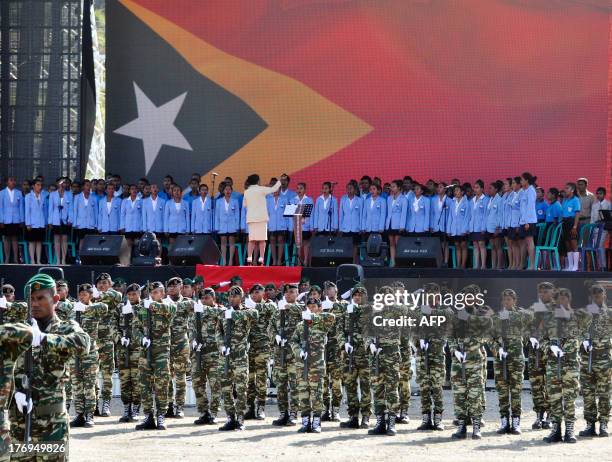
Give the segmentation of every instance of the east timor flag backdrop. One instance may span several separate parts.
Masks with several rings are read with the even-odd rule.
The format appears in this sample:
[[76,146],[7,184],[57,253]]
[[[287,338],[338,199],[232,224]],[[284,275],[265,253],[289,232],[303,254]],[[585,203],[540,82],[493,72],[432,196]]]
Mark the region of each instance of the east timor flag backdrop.
[[432,179],[490,180],[531,171],[545,188],[586,175],[593,185],[609,185],[611,121],[611,12],[607,0],[115,0],[107,3],[107,84],[106,169],[131,181],[145,175],[158,182],[167,172],[183,185],[194,171],[203,174],[207,182],[212,171],[231,176],[239,188],[248,174],[257,171],[265,181],[286,171],[295,181],[307,181],[310,195],[318,195],[322,180],[338,181],[343,192],[345,181],[365,174],[381,176],[385,182],[408,174],[421,181]]

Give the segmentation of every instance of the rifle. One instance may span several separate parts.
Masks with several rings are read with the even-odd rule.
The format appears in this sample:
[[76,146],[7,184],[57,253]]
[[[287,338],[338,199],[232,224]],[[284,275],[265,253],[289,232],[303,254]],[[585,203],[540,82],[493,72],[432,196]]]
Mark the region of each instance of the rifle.
[[286,358],[286,351],[285,346],[281,343],[285,337],[285,332],[286,316],[285,309],[280,310],[280,335],[281,339],[280,352],[280,366],[285,368]]
[[203,342],[201,330],[202,328],[202,313],[196,311],[195,315],[196,333],[196,340],[199,346],[196,350],[197,372],[201,372],[202,366],[202,354],[201,349]]
[[[5,308],[1,307],[0,308],[0,324],[3,324],[4,322],[4,314]],[[0,283],[0,290],[2,290],[5,281],[4,278],[1,278]],[[3,292],[0,294],[0,298],[5,296]]]
[[[226,319],[227,322],[225,331],[224,342],[225,348],[229,348],[230,346],[232,334],[233,322],[233,318],[228,318],[230,319]],[[229,372],[230,360],[229,355],[225,355],[225,361],[224,370],[226,377]]]
[[374,344],[376,348],[375,359],[375,373],[377,377],[379,374],[379,362],[378,343],[378,337],[375,337],[374,340]]
[[592,320],[590,325],[589,328],[589,337],[588,341],[589,341],[588,363],[588,373],[592,373],[592,369],[593,347],[593,330],[595,325],[597,321],[598,314],[593,314]]
[[308,354],[304,360],[303,373],[302,375],[304,380],[307,380],[308,376],[309,362],[309,326],[307,321],[304,321],[304,327],[302,343],[302,350]]
[[[80,358],[77,354],[75,357],[75,368],[78,374],[80,375],[81,371],[81,365]],[[82,315],[81,311],[76,311],[75,315],[75,319],[77,323],[81,326],[82,320]],[[78,297],[80,292],[80,289],[81,285],[77,285],[77,303],[79,303]]]
[[[151,306],[147,310],[147,333],[146,337],[152,342],[152,319]],[[147,349],[147,363],[149,368],[153,368],[153,361],[152,348],[150,344]],[[147,295],[150,299],[150,290],[149,281],[147,281]]]
[[[535,316],[536,328],[534,335],[539,341],[541,331],[541,327],[544,320],[544,312],[537,312],[533,315]],[[541,357],[541,353],[540,348],[534,348],[532,345],[535,355],[535,365],[536,369],[540,367]]]
[[[501,347],[505,353],[506,348],[505,346],[506,342],[508,326],[508,319],[501,319]],[[506,383],[508,380],[508,372],[507,357],[502,355],[503,378]]]
[[[352,343],[354,334],[354,311],[353,313],[349,313],[349,329],[347,337],[347,343],[349,343],[352,347]],[[349,359],[348,372],[350,373],[352,372],[353,364],[353,352],[352,350],[349,354]]]
[[[562,334],[561,323],[563,322],[561,318],[557,318],[557,332],[558,340],[555,342],[558,347],[561,348],[561,332]],[[557,379],[561,381],[561,357],[559,354],[557,357]]]
[[430,370],[429,365],[429,339],[424,339],[427,345],[427,349],[425,349],[424,362],[425,368],[428,375]]
[[[462,319],[458,318],[460,324],[458,325],[460,326],[458,334],[459,334],[458,339],[458,348],[461,354],[465,356],[465,349],[463,340],[466,335],[466,328],[467,320]],[[465,359],[461,363],[461,372],[462,380],[465,384],[466,380],[466,370]]]
[[[124,313],[124,337],[131,340],[131,324],[132,314],[128,313]],[[129,369],[130,356],[129,347],[129,343],[126,347],[124,361],[126,369]],[[127,295],[124,297],[127,298]],[[125,300],[124,303],[125,305]]]
[[[26,403],[30,402],[32,395],[33,361],[33,350],[31,345],[25,355],[24,362],[25,370],[22,379],[22,387],[24,390],[26,397]],[[29,444],[31,440],[31,435],[32,419],[31,412],[26,408],[24,411],[25,424],[24,441],[25,444]],[[26,295],[27,299],[28,315],[28,320],[31,326],[33,324],[31,294],[31,286],[27,286],[27,291]]]

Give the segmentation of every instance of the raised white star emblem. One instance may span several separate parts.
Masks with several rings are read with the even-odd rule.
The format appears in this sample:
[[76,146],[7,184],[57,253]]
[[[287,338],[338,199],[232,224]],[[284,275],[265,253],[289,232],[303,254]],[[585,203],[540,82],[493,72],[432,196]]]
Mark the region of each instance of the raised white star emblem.
[[162,105],[157,107],[134,82],[134,89],[139,117],[113,131],[118,134],[141,139],[143,143],[146,173],[148,174],[161,149],[162,145],[170,146],[192,151],[193,149],[187,140],[174,124],[176,118],[184,102],[187,92],[180,95]]

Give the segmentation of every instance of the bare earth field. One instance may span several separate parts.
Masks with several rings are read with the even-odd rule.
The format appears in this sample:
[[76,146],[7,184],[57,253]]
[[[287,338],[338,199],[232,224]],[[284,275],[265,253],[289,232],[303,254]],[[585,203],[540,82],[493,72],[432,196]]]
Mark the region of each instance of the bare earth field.
[[[483,430],[483,440],[454,441],[449,437],[453,432],[451,391],[445,391],[447,406],[445,413],[447,430],[443,432],[420,432],[416,430],[420,420],[419,397],[412,397],[410,413],[411,421],[408,425],[398,425],[398,435],[394,437],[380,436],[368,436],[366,430],[341,430],[336,423],[324,423],[322,434],[297,434],[297,427],[273,427],[270,422],[277,416],[276,404],[271,399],[266,407],[267,417],[265,421],[247,421],[247,429],[242,432],[219,432],[216,426],[193,426],[196,410],[188,407],[184,420],[167,419],[168,431],[134,432],[134,424],[121,424],[117,422],[121,412],[121,403],[117,398],[113,399],[113,417],[97,418],[94,430],[76,429],[72,432],[70,447],[70,460],[79,462],[92,461],[152,462],[157,461],[254,461],[258,460],[277,461],[364,461],[368,460],[463,461],[538,461],[585,460],[603,462],[612,461],[612,438],[581,439],[574,445],[562,443],[551,445],[541,442],[548,430],[531,431],[534,414],[530,411],[523,415],[523,436],[495,435],[498,422],[496,392],[487,392],[486,426]],[[583,429],[582,404],[578,401],[578,429]],[[531,408],[531,395],[526,391],[522,397],[527,408]]]

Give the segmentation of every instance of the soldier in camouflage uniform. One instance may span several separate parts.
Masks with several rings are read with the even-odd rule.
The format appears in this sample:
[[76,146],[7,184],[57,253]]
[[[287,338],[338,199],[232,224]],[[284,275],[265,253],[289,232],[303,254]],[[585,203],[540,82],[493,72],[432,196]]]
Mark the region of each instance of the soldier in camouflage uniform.
[[[65,370],[70,358],[87,354],[90,343],[89,336],[73,321],[61,322],[54,312],[59,298],[56,292],[54,279],[45,274],[37,274],[26,283],[26,295],[30,291],[33,321],[32,330],[32,349],[33,369],[30,383],[31,399],[28,400],[24,381],[26,372],[24,354],[18,358],[15,370],[15,399],[10,409],[12,444],[24,443],[25,427],[24,411],[31,408],[31,423],[30,442],[36,447],[39,443],[44,447],[48,444],[56,444],[58,449],[63,447],[64,452],[53,453],[38,451],[12,453],[11,460],[52,460],[61,461],[68,460],[68,448],[69,426],[64,397],[64,382],[67,376]],[[22,306],[27,310],[25,302]]]
[[[141,346],[139,362],[139,372],[141,388],[141,399],[145,418],[140,424],[136,425],[136,430],[156,429],[165,431],[165,414],[168,404],[168,384],[170,380],[169,361],[171,345],[171,330],[172,320],[176,311],[176,304],[166,301],[164,285],[160,282],[152,282],[149,288],[149,297],[144,300],[134,319],[135,334],[134,341]],[[155,396],[156,420],[154,416],[154,410],[153,396]]]
[[10,458],[9,452],[11,441],[9,429],[10,428],[7,409],[12,397],[13,385],[13,375],[15,363],[18,357],[30,347],[32,343],[32,327],[22,322],[16,323],[6,323],[3,316],[5,308],[0,306],[0,462],[7,462]]
[[[200,417],[193,423],[197,425],[215,425],[218,411],[221,391],[221,386],[218,374],[219,374],[220,357],[216,339],[216,327],[223,314],[223,308],[215,304],[215,291],[211,288],[206,288],[200,294],[201,298],[194,306],[194,312],[190,319],[190,342],[192,347],[191,372],[197,407]],[[209,401],[206,388],[207,382],[210,386],[211,396]],[[198,324],[200,328],[200,336],[197,330]]]
[[98,373],[98,334],[99,324],[109,310],[105,303],[91,303],[93,288],[90,284],[79,285],[78,292],[79,302],[75,303],[73,309],[73,318],[90,337],[90,348],[87,354],[75,357],[74,361],[71,365],[70,376],[74,393],[74,404],[76,416],[70,423],[70,427],[81,427],[92,428],[94,424],[94,411],[96,404],[96,395],[95,384]]
[[256,323],[258,318],[258,311],[254,309],[245,307],[241,302],[244,294],[242,288],[238,286],[232,286],[228,292],[229,305],[224,312],[222,317],[217,324],[216,332],[219,349],[223,357],[219,369],[219,374],[221,378],[222,392],[227,421],[219,430],[221,431],[244,430],[244,415],[246,408],[248,381],[248,340],[250,331]]
[[273,379],[277,387],[277,401],[280,415],[278,419],[273,421],[273,425],[280,426],[291,426],[296,425],[297,413],[299,406],[299,397],[297,389],[297,381],[295,365],[295,357],[288,343],[301,319],[303,306],[296,301],[298,294],[297,284],[286,284],[284,290],[284,297],[278,303],[278,309],[275,313],[271,325],[275,341],[274,354],[273,358],[274,362]]
[[492,342],[491,347],[494,359],[495,384],[499,399],[499,405],[501,422],[497,434],[504,434],[508,433],[516,435],[521,434],[520,423],[522,407],[521,402],[525,358],[523,351],[523,339],[530,330],[533,323],[533,312],[517,307],[517,296],[515,290],[507,289],[501,293],[501,308],[493,318]]
[[[67,281],[63,280],[56,280],[56,289],[59,296],[60,300],[56,308],[56,313],[62,322],[72,319],[73,317],[72,309],[73,303],[69,298],[69,289]],[[69,376],[68,377],[65,383],[66,403],[67,409],[69,412],[71,402],[73,398],[72,389],[72,382]],[[68,374],[69,374],[73,365],[69,363],[69,367],[66,369]]]
[[321,414],[324,408],[323,399],[323,384],[325,372],[325,346],[327,335],[335,322],[335,314],[322,312],[320,299],[310,298],[306,302],[306,308],[302,313],[302,321],[298,323],[290,340],[290,344],[296,359],[296,370],[302,425],[297,431],[301,433],[312,432],[321,433]]
[[248,410],[244,417],[250,419],[265,420],[265,404],[267,392],[267,380],[268,364],[271,354],[271,322],[277,309],[276,304],[263,299],[264,293],[264,287],[260,284],[255,284],[250,288],[249,296],[245,301],[245,307],[258,310],[258,320],[252,327],[249,334],[249,379],[247,396]]
[[108,307],[108,311],[100,322],[98,330],[99,356],[100,371],[102,376],[102,387],[101,391],[102,407],[100,413],[101,417],[106,417],[110,416],[110,402],[112,395],[112,376],[115,370],[115,344],[119,342],[119,336],[118,327],[120,308],[122,301],[122,295],[112,288],[112,279],[108,273],[101,273],[96,279],[95,283],[97,291],[99,291],[99,297],[93,300],[105,303]]
[[[224,281],[216,285],[211,286],[215,291],[220,288],[228,286],[238,286],[242,288],[243,282],[241,276],[234,276],[228,281]],[[216,292],[217,298],[217,303],[226,308],[229,304],[228,292]]]
[[599,419],[599,436],[608,437],[608,422],[610,414],[610,394],[612,386],[612,308],[607,306],[605,289],[599,285],[594,285],[590,288],[591,302],[586,308],[593,318],[587,333],[584,337],[581,355],[580,381],[584,400],[584,417],[586,421],[586,428],[578,434],[581,436],[597,436],[595,422]]
[[[452,325],[453,311],[442,306],[440,285],[433,283],[428,283],[424,288],[425,304],[415,310],[413,315],[415,319],[415,343],[417,351],[416,364],[416,380],[419,386],[421,403],[422,421],[417,430],[435,430],[440,431],[444,430],[442,419],[444,409],[443,390],[446,374],[445,356],[444,347]],[[431,316],[444,316],[444,322],[441,326],[428,323]]]
[[325,370],[323,399],[325,406],[325,411],[321,417],[321,421],[327,421],[340,422],[340,417],[339,410],[342,398],[343,350],[343,333],[341,321],[347,303],[337,297],[337,287],[335,283],[327,281],[325,284],[326,299],[322,302],[322,309],[326,312],[333,313],[336,317],[336,321],[328,333],[326,347],[325,356],[326,372]]
[[139,359],[141,355],[140,351],[141,345],[136,339],[136,328],[135,313],[139,312],[143,307],[141,301],[141,287],[135,283],[130,285],[126,289],[127,300],[122,306],[119,321],[119,329],[121,333],[121,337],[118,349],[118,362],[121,387],[121,399],[124,406],[124,412],[119,421],[125,423],[135,421],[138,419],[140,411],[141,395],[141,390],[139,380]]
[[[368,428],[371,409],[370,369],[364,336],[366,313],[368,308],[366,304],[367,292],[364,286],[357,286],[353,289],[351,302],[346,306],[346,310],[343,315],[343,322],[345,358],[345,371],[344,380],[348,404],[349,419],[340,424],[340,428]],[[359,423],[359,411],[362,416],[361,423]]]
[[276,303],[277,299],[278,292],[276,287],[274,283],[269,283],[265,285],[265,294],[264,296],[265,300],[271,302]]
[[574,424],[576,419],[575,412],[575,404],[579,390],[579,351],[584,334],[587,330],[592,319],[592,314],[583,309],[572,309],[571,304],[571,293],[569,289],[559,288],[557,294],[557,302],[552,313],[545,320],[545,331],[550,343],[547,354],[546,376],[552,421],[551,433],[543,440],[549,443],[562,441],[561,430],[561,423],[565,418],[565,432],[563,440],[567,443],[575,443]]
[[538,294],[538,301],[531,306],[530,309],[534,316],[534,320],[529,337],[528,360],[528,372],[533,403],[533,409],[536,414],[536,419],[532,425],[532,429],[550,429],[549,414],[549,400],[547,392],[546,377],[546,367],[548,343],[544,335],[544,322],[546,318],[552,310],[553,302],[554,285],[549,282],[543,282],[538,284],[537,288]]
[[[482,370],[482,363],[487,361],[482,349],[482,339],[491,333],[493,310],[471,301],[465,303],[465,308],[457,309],[455,315],[452,319],[452,329],[448,344],[452,355],[451,378],[453,393],[455,414],[458,421],[458,429],[451,437],[461,439],[467,438],[467,419],[470,418],[473,426],[472,439],[481,439],[480,429],[482,415],[484,411],[484,404],[482,400],[483,377]],[[469,286],[462,291],[466,301],[469,295],[475,295],[480,292],[477,287]]]
[[[166,417],[173,417],[182,419],[184,416],[184,409],[186,390],[186,375],[190,367],[189,355],[190,354],[188,334],[189,330],[188,325],[190,315],[193,311],[194,300],[190,297],[186,298],[181,295],[182,285],[182,279],[179,277],[173,277],[168,282],[167,287],[169,298],[176,306],[176,312],[173,318],[171,330],[170,379],[168,393],[169,399],[169,403]],[[176,396],[173,401],[173,379],[174,378],[176,392]]]

